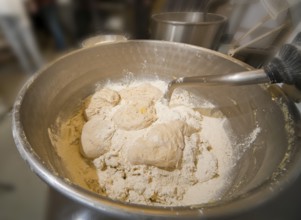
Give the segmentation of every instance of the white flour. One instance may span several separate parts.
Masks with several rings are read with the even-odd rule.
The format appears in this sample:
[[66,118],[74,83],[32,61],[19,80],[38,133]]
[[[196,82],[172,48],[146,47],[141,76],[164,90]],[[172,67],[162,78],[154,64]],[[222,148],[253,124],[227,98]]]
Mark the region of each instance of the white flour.
[[[230,141],[223,127],[227,119],[203,116],[197,111],[193,109],[193,104],[189,93],[184,91],[173,95],[169,107],[161,103],[155,87],[163,93],[167,85],[162,81],[146,82],[137,82],[129,84],[109,84],[104,87],[118,93],[121,99],[118,104],[114,104],[99,102],[102,104],[92,103],[86,111],[88,120],[105,120],[110,123],[103,123],[101,129],[110,124],[107,135],[95,136],[86,141],[102,140],[106,144],[95,146],[94,150],[100,149],[101,155],[97,155],[93,162],[97,169],[100,188],[107,196],[111,198],[133,203],[152,205],[188,205],[205,203],[219,199],[231,183],[231,176],[236,160]],[[133,112],[139,112],[138,116],[132,117]],[[91,108],[99,108],[103,110],[99,111]],[[116,102],[116,93],[113,98]],[[160,142],[163,146],[157,147]],[[91,146],[87,145],[90,151]],[[84,126],[83,133],[86,131]],[[140,101],[144,102],[138,105]]]

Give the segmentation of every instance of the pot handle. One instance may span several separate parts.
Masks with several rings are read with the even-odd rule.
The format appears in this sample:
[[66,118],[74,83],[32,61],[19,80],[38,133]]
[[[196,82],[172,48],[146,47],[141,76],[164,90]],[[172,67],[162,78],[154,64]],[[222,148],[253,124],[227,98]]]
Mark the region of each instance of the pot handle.
[[81,48],[86,48],[91,47],[102,44],[114,43],[119,42],[126,41],[129,39],[125,36],[123,35],[119,35],[110,34],[106,35],[98,35],[91,37],[88,38],[84,40],[83,41],[81,44]]

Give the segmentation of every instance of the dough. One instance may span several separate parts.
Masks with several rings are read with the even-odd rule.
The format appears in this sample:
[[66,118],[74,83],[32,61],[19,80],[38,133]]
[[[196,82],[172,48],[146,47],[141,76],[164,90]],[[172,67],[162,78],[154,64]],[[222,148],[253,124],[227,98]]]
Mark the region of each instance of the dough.
[[[107,85],[109,89],[100,90],[96,94],[85,100],[85,104],[91,100],[87,112],[93,113],[87,122],[83,117],[83,109],[76,113],[76,117],[69,119],[65,122],[65,114],[53,125],[51,140],[63,162],[66,169],[70,174],[70,180],[79,185],[109,198],[135,204],[140,204],[152,206],[186,206],[218,201],[228,190],[232,182],[232,173],[239,158],[235,155],[225,126],[228,121],[224,118],[201,117],[201,113],[193,109],[200,104],[191,102],[193,94],[181,90],[173,95],[172,100],[173,106],[167,105],[161,101],[161,91],[165,91],[167,84],[162,81],[136,81],[132,84],[127,82]],[[98,178],[90,174],[97,172]],[[153,85],[157,85],[160,90],[154,89]]]
[[147,83],[148,84],[143,84],[139,86],[126,89],[120,91],[120,93],[121,99],[127,102],[135,102],[138,100],[142,100],[151,102],[155,102],[160,99],[163,95],[163,93],[157,88]]
[[184,140],[184,136],[190,136],[193,132],[197,131],[186,124],[186,123],[176,120],[178,121],[172,121],[168,123],[154,125],[145,136],[137,139],[134,144],[129,147],[127,155],[128,160],[131,164],[136,165],[150,165],[155,166],[161,168],[175,168],[179,166],[180,161],[182,157],[182,152],[184,148],[185,144]]
[[117,110],[113,116],[113,120],[115,124],[116,124],[118,128],[126,130],[137,130],[145,128],[151,125],[157,118],[155,108],[153,103],[148,101],[141,101],[139,102],[134,102],[130,104],[122,106],[121,108]]
[[84,124],[82,131],[81,137],[82,153],[85,157],[92,159],[96,158],[102,155],[108,151],[111,145],[111,139],[115,132],[114,124],[111,121],[107,120],[101,120],[103,119],[95,116],[90,120]]
[[108,88],[104,88],[96,92],[91,98],[90,102],[85,110],[85,116],[87,120],[90,120],[93,116],[98,115],[102,115],[104,119],[106,115],[106,112],[108,112],[115,106],[119,103],[120,99],[120,95],[115,91]]

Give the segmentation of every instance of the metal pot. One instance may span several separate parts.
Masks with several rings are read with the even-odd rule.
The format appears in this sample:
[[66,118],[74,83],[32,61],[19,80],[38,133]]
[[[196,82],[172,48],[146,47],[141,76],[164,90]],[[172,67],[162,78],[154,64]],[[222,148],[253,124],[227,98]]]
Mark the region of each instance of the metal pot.
[[155,14],[152,16],[151,33],[151,38],[153,39],[170,41],[186,43],[208,48],[213,49],[217,49],[219,45],[221,37],[222,36],[227,18],[221,15],[209,13],[204,14],[200,12],[167,12],[165,13]]
[[[223,217],[245,211],[274,198],[282,189],[290,186],[301,172],[301,161],[300,142],[297,138],[297,128],[300,124],[299,113],[294,105],[284,94],[278,86],[261,86],[257,85],[238,87],[188,88],[191,92],[197,94],[200,98],[209,100],[217,106],[210,111],[221,111],[228,119],[227,129],[232,131],[237,142],[236,151],[242,155],[241,160],[237,163],[235,177],[232,187],[219,201],[207,204],[182,207],[154,207],[124,203],[112,200],[94,193],[78,186],[77,182],[70,182],[59,157],[51,144],[48,134],[48,129],[54,122],[58,114],[62,112],[68,117],[82,99],[93,93],[96,83],[103,83],[108,81],[118,81],[130,72],[134,79],[143,79],[159,77],[164,80],[170,80],[174,77],[186,76],[200,74],[215,74],[235,72],[252,68],[244,63],[214,51],[186,44],[158,41],[128,41],[108,44],[104,44],[78,50],[67,55],[50,64],[28,81],[21,91],[16,101],[13,112],[13,131],[15,142],[22,157],[29,165],[32,170],[51,186],[71,199],[79,202],[85,206],[95,209],[99,212],[132,219],[136,217],[171,218],[196,218]],[[243,151],[238,144],[257,127],[261,127],[261,132],[253,143],[250,149]]]

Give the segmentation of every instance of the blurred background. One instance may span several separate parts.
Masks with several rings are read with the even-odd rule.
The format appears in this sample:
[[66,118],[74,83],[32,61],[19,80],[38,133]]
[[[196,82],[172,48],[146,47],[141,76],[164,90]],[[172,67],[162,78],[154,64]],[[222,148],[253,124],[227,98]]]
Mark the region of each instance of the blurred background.
[[[277,51],[280,45],[291,40],[296,33],[301,31],[301,5],[299,0],[0,0],[0,220],[11,219],[58,219],[50,215],[54,205],[51,199],[56,194],[31,172],[19,155],[14,143],[11,131],[11,117],[10,113],[15,99],[20,88],[35,72],[42,68],[50,62],[67,53],[80,48],[82,42],[90,37],[107,34],[122,35],[130,39],[156,39],[152,33],[152,15],[169,12],[193,12],[214,13],[226,17],[227,19],[221,31],[221,35],[214,49],[218,51],[232,56],[258,68],[265,64]],[[206,31],[201,34],[208,38]],[[85,219],[75,217],[71,219]]]

